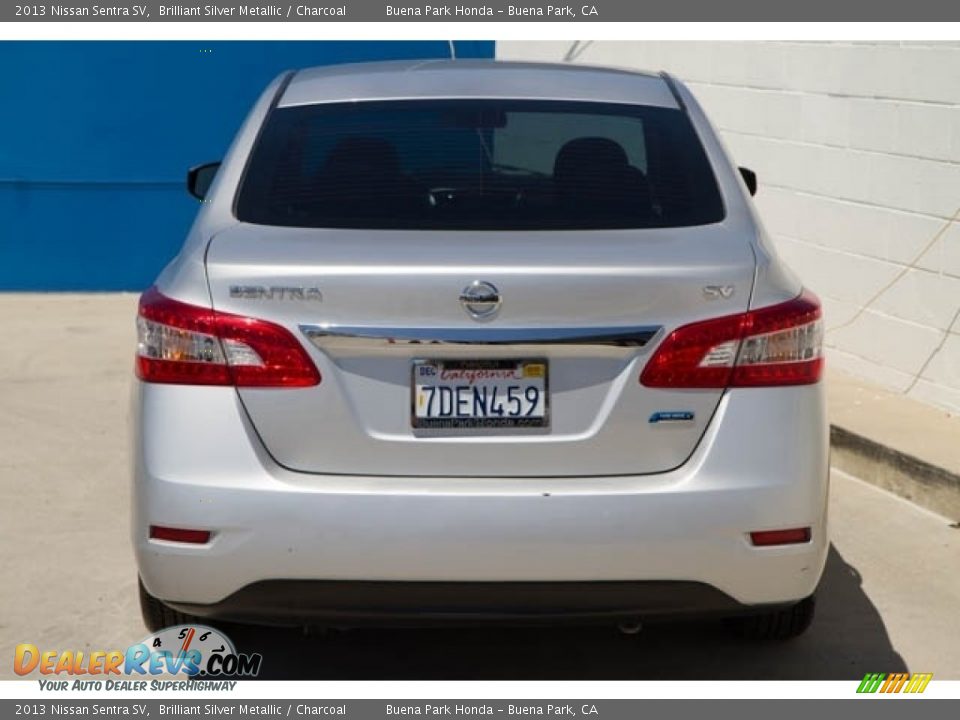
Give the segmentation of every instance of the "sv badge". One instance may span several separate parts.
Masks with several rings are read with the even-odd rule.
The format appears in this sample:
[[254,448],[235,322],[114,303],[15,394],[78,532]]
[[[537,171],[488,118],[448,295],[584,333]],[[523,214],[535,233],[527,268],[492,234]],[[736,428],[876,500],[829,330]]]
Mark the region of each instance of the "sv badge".
[[702,288],[704,297],[708,300],[731,299],[735,292],[735,285],[707,285]]

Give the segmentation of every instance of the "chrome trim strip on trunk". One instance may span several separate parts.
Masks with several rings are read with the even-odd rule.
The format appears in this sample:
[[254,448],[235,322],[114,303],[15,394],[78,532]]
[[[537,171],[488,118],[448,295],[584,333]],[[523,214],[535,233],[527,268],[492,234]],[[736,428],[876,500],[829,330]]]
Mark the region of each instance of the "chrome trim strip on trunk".
[[301,331],[315,344],[322,343],[324,339],[345,338],[383,341],[392,344],[437,344],[492,345],[526,344],[541,345],[551,344],[562,345],[597,345],[630,348],[642,348],[662,330],[660,326],[565,327],[525,328],[416,328],[327,325],[300,325]]

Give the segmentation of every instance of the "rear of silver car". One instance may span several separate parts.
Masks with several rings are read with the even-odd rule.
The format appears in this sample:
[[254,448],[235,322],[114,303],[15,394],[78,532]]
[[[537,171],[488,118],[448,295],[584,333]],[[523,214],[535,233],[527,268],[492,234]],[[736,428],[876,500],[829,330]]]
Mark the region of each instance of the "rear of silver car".
[[304,624],[464,619],[645,618],[688,613],[760,611],[802,630],[826,555],[827,436],[821,374],[819,305],[775,259],[743,184],[690,92],[669,77],[598,70],[492,63],[429,63],[312,70],[277,79],[256,105],[220,168],[184,248],[140,301],[133,539],[147,605],[214,618]]

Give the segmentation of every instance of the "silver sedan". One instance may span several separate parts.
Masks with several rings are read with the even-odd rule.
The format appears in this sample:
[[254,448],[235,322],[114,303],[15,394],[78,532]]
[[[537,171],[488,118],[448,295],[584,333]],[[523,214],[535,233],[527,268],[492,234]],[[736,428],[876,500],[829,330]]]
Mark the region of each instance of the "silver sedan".
[[663,616],[717,614],[748,637],[789,638],[807,629],[827,551],[828,436],[822,382],[820,303],[778,259],[751,204],[757,176],[733,165],[692,93],[673,77],[594,68],[493,62],[433,61],[314,68],[277,77],[256,103],[224,160],[192,169],[188,188],[204,202],[181,251],[139,301],[133,527],[145,622],[153,629],[194,620],[337,626],[376,623],[607,621],[628,628]]

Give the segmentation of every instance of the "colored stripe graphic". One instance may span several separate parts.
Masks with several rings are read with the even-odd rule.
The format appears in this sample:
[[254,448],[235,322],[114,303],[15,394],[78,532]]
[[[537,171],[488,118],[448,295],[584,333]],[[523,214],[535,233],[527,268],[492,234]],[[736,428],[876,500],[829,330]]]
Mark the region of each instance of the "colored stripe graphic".
[[883,685],[880,690],[881,693],[898,693],[906,682],[909,676],[908,673],[893,673],[888,676],[886,681]]
[[933,673],[914,673],[911,678],[904,692],[909,693],[923,693],[933,676]]
[[879,673],[867,673],[855,692],[869,694],[878,692],[882,694],[911,693],[923,693],[933,676],[933,673],[909,673],[904,672],[891,674]]
[[857,693],[875,693],[879,688],[886,675],[882,673],[869,673],[866,674],[857,690]]

